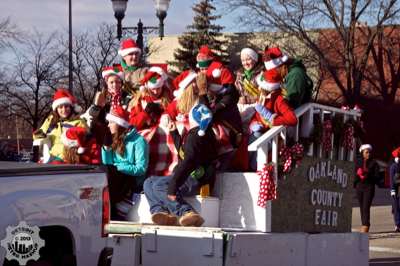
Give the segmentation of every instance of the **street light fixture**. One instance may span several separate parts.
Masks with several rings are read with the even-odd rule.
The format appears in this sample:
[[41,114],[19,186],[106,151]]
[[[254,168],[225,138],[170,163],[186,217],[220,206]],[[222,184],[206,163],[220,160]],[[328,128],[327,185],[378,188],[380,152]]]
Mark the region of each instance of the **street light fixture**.
[[143,48],[143,34],[144,30],[151,32],[158,29],[159,31],[159,37],[162,39],[164,36],[164,20],[167,15],[167,11],[171,0],[154,0],[155,3],[156,15],[159,19],[159,27],[144,27],[140,19],[137,27],[122,27],[122,19],[124,18],[128,0],[111,0],[113,8],[115,18],[117,19],[117,38],[120,40],[122,36],[122,30],[135,30],[137,33],[138,44],[140,48]]

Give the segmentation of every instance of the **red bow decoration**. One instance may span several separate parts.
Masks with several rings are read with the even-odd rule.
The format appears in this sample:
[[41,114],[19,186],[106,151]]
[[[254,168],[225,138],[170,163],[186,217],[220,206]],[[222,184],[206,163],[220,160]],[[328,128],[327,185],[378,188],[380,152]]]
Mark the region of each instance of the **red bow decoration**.
[[333,130],[332,121],[330,120],[326,120],[323,124],[322,144],[323,150],[326,152],[328,152],[332,150],[332,136]]
[[280,154],[281,158],[284,163],[283,168],[283,172],[286,173],[290,172],[293,162],[294,161],[295,162],[295,166],[297,167],[301,161],[303,157],[304,149],[303,145],[299,143],[295,143],[292,147],[285,147],[281,149]]
[[354,147],[354,128],[352,124],[349,123],[345,125],[343,140],[342,144],[345,149],[347,149],[352,150]]
[[265,208],[268,200],[272,200],[277,198],[276,188],[274,180],[274,168],[272,164],[268,164],[270,165],[265,165],[263,169],[257,173],[260,177],[260,186],[258,198],[257,205],[263,208]]

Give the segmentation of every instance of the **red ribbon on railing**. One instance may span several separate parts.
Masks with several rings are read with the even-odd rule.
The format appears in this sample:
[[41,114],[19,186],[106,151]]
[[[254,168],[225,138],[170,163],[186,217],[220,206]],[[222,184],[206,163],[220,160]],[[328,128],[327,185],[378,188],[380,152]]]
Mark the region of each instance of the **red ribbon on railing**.
[[280,152],[281,160],[284,162],[283,167],[283,172],[286,173],[290,172],[293,161],[295,161],[297,167],[303,157],[304,150],[304,146],[300,143],[296,143],[291,147],[286,147],[282,148]]
[[326,120],[323,124],[322,141],[322,145],[323,151],[328,152],[332,150],[332,138],[333,130],[332,121],[330,120]]
[[272,200],[277,198],[276,188],[274,180],[274,166],[271,164],[269,164],[264,166],[262,170],[257,172],[260,177],[260,185],[258,198],[257,205],[263,208],[265,208],[268,200]]
[[345,126],[344,132],[342,146],[346,149],[352,150],[354,147],[354,128],[352,124],[348,123]]

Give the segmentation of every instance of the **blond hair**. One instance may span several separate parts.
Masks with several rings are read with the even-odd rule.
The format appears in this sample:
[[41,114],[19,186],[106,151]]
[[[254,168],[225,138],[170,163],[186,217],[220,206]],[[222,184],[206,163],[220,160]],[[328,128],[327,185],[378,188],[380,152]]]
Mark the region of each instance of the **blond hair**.
[[[130,102],[129,104],[129,108],[131,108],[140,104],[141,104],[140,101],[141,99],[147,96],[151,96],[152,95],[147,88],[145,90],[137,92],[134,97]],[[161,98],[161,104],[163,108],[166,108],[170,102],[170,96],[168,90],[168,88],[164,87],[163,86],[162,92],[159,98],[160,100]]]
[[188,114],[193,106],[198,102],[199,97],[197,93],[195,93],[195,89],[192,83],[185,88],[180,98],[178,99],[177,106],[178,111],[184,114]]

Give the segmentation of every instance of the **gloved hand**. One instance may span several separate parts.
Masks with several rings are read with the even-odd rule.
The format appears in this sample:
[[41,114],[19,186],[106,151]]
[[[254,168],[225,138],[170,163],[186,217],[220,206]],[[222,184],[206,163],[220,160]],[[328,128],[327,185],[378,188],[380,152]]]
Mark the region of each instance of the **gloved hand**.
[[395,197],[396,195],[396,194],[395,190],[391,190],[390,195],[392,196],[390,197]]
[[43,131],[42,129],[37,129],[39,130],[35,130],[33,133],[33,138],[36,139],[43,139],[47,137],[47,136]]
[[94,120],[99,116],[100,111],[100,107],[99,107],[95,105],[91,105],[86,112],[81,115],[80,118],[85,120],[89,128],[92,128]]
[[112,135],[108,127],[105,130],[104,134],[103,143],[104,146],[108,147],[112,145],[113,141]]
[[199,95],[206,95],[207,93],[207,81],[206,74],[204,73],[199,73],[196,78],[196,84],[199,91]]
[[255,107],[255,110],[266,120],[271,123],[272,123],[274,116],[274,114],[272,112],[262,105],[258,103],[257,103]]
[[160,104],[152,102],[151,102],[147,104],[144,111],[151,117],[152,121],[157,121],[160,117],[163,112],[163,110]]

